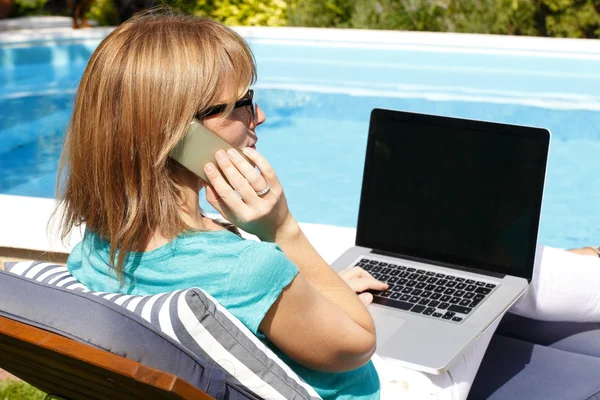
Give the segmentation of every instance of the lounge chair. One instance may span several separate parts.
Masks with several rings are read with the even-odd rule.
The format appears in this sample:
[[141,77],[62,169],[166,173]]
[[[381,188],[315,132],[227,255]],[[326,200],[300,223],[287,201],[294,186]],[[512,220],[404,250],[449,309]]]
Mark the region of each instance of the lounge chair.
[[[69,275],[64,267],[45,263],[9,263],[0,275],[0,367],[45,391],[69,400],[99,398],[145,399],[149,398],[182,399],[258,399],[262,398],[319,399],[318,395],[217,302],[198,288],[152,296],[133,296],[91,292]],[[521,399],[600,400],[600,324],[577,324],[549,325],[509,315],[498,330],[484,359],[469,399]],[[533,343],[521,329],[524,325],[530,333],[542,325],[547,334],[540,343]]]

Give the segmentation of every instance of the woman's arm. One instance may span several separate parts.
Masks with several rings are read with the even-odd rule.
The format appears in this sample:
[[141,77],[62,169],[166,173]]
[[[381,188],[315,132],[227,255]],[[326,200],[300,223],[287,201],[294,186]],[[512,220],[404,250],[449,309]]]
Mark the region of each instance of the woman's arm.
[[[227,178],[227,182],[218,170],[209,164],[205,170],[212,186],[207,186],[207,200],[228,220],[246,231],[254,234],[264,241],[276,242],[297,266],[301,272],[265,317],[264,332],[277,345],[300,362],[318,369],[352,368],[368,360],[375,346],[375,327],[369,312],[356,294],[320,256],[308,241],[289,211],[283,190],[274,171],[266,160],[254,150],[245,154],[257,165],[263,175],[258,172],[238,154],[230,154],[228,158],[217,157],[220,169]],[[292,355],[297,343],[303,343],[300,352],[310,350],[326,356],[321,360],[329,360],[324,364],[308,360],[302,361]],[[257,193],[269,183],[270,190],[264,195],[258,197]],[[333,360],[331,352],[338,354]],[[285,345],[292,336],[291,344]],[[315,332],[315,337],[311,338],[311,332]],[[318,339],[324,345],[318,346]],[[295,319],[299,314],[303,318]],[[303,325],[297,321],[306,321]]]

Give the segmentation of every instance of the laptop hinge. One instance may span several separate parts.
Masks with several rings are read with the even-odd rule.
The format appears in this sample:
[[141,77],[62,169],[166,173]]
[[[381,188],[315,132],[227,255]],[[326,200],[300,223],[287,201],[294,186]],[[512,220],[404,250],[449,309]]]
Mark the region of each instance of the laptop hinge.
[[482,270],[458,265],[425,259],[417,257],[410,256],[389,252],[372,249],[371,253],[381,255],[413,261],[419,262],[427,264],[431,264],[457,270],[493,277],[502,279],[507,275],[500,273]]

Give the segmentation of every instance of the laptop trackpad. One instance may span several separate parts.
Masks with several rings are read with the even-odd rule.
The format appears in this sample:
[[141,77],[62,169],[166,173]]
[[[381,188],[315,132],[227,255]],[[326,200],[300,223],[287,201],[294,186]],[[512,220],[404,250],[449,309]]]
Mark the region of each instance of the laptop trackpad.
[[384,344],[389,340],[400,330],[405,328],[406,320],[401,317],[401,313],[396,310],[373,306],[370,310],[374,320],[377,334],[378,345],[380,346]]

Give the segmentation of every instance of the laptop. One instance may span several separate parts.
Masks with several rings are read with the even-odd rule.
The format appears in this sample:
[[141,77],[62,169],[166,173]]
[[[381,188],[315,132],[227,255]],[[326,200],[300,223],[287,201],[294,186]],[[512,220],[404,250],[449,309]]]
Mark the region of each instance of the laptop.
[[342,254],[332,265],[337,272],[358,264],[376,278],[389,284],[388,291],[373,291],[374,299],[369,309],[376,324],[378,354],[399,360],[409,368],[435,374],[445,372],[461,352],[509,309],[527,289],[533,274],[551,132],[545,129],[380,109],[374,109],[371,114],[355,245]]

